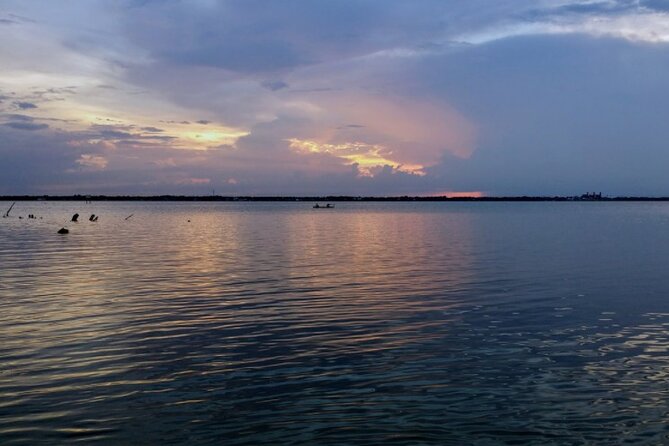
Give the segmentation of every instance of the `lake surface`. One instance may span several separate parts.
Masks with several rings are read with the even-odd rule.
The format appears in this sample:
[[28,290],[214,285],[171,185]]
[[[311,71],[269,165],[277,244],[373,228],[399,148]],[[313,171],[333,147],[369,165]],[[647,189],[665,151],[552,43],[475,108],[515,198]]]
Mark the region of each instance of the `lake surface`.
[[[139,444],[326,445],[669,444],[669,203],[341,203],[333,210],[314,210],[309,203],[148,203],[19,202],[7,219],[0,219],[0,444]],[[81,214],[80,223],[67,223],[74,211]],[[87,221],[92,212],[100,216],[97,223]],[[65,225],[71,234],[55,233]],[[11,203],[0,202],[2,214]],[[43,219],[25,219],[30,212]]]

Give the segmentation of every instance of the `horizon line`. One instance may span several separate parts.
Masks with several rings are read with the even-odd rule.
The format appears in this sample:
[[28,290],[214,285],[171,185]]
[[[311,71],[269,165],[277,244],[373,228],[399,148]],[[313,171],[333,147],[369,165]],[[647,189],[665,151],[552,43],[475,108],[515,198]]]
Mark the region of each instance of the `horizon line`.
[[80,194],[62,195],[47,195],[18,194],[14,195],[0,195],[0,201],[343,201],[481,201],[669,201],[669,196],[592,196],[585,194],[579,196],[559,195],[520,195],[498,196],[450,196],[446,195],[434,196],[420,196],[400,195],[378,196],[328,195],[245,195],[234,196],[222,195],[179,195],[171,194],[149,195],[84,195]]

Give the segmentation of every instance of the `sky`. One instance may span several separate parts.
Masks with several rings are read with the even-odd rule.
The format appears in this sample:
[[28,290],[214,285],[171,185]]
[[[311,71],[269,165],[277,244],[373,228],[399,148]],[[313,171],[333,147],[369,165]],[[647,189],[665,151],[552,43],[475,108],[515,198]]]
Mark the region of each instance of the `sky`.
[[0,195],[22,194],[349,195],[579,195],[588,191],[616,195],[669,195],[669,0],[335,0],[115,0],[77,0],[65,1],[0,0]]

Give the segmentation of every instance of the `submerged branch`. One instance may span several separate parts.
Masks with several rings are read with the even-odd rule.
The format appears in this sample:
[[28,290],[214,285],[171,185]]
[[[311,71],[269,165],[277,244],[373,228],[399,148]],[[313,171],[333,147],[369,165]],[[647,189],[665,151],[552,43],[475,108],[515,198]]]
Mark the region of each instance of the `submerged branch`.
[[7,211],[3,216],[3,218],[5,218],[9,217],[9,215],[12,209],[16,203],[17,202],[13,202],[12,204]]

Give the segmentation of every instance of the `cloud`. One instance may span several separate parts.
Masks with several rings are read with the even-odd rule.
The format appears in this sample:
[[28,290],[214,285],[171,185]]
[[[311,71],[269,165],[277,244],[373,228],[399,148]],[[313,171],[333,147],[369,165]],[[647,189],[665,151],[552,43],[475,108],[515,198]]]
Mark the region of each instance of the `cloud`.
[[211,179],[207,178],[185,178],[185,179],[177,181],[177,184],[182,185],[204,185],[209,184],[211,183]]
[[4,14],[4,16],[0,16],[0,26],[5,25],[19,25],[23,23],[28,23],[33,22],[33,20],[14,14],[8,13],[10,14]]
[[492,41],[516,36],[561,34],[565,35],[582,34],[598,37],[610,37],[628,40],[654,43],[669,42],[669,20],[667,2],[659,0],[641,1],[634,0],[582,1],[569,1],[556,4],[549,3],[524,10],[519,9],[512,17],[491,22],[484,27],[466,31],[455,39],[474,44],[482,44]]
[[669,11],[669,1],[665,0],[640,0],[639,3],[640,6],[653,10],[662,11]]
[[27,122],[10,122],[2,125],[10,128],[20,130],[31,131],[42,130],[50,127],[46,124],[42,124]]
[[542,20],[548,17],[552,17],[568,15],[585,15],[618,14],[638,10],[638,3],[635,1],[621,0],[607,0],[605,1],[573,2],[567,2],[554,7],[550,6],[546,6],[526,12],[523,16],[526,20]]
[[93,134],[91,136],[95,137],[99,137],[105,139],[129,139],[139,135],[124,131],[119,130],[114,126],[101,126],[97,125],[90,128],[93,130]]
[[421,45],[456,34],[467,26],[478,26],[498,19],[497,15],[510,11],[523,11],[537,2],[519,0],[492,5],[488,1],[476,0],[468,2],[447,3],[436,0],[426,0],[416,5],[407,5],[404,1],[390,0],[382,2],[349,0],[322,3],[302,0],[288,0],[283,2],[232,2],[195,5],[178,2],[153,2],[133,3],[130,14],[124,15],[125,31],[134,43],[148,50],[159,63],[172,65],[212,67],[247,75],[277,73],[334,60],[341,60],[361,56],[388,49]]
[[65,181],[65,171],[73,166],[78,154],[74,153],[72,148],[67,145],[65,137],[46,128],[38,132],[23,131],[6,125],[0,125],[0,159],[2,159],[0,181],[0,194],[32,193],[36,194],[49,193],[48,190],[55,190],[53,186]]
[[527,36],[483,45],[474,50],[431,60],[422,67],[425,73],[435,73],[425,78],[424,88],[432,93],[443,91],[463,112],[477,116],[479,134],[478,147],[469,158],[459,158],[446,154],[440,163],[426,170],[429,176],[456,190],[483,190],[493,194],[525,194],[534,191],[546,194],[578,194],[585,190],[600,189],[612,194],[667,194],[660,166],[669,161],[665,145],[669,133],[661,118],[666,103],[669,99],[669,82],[665,77],[656,75],[669,69],[669,48],[660,48],[614,39],[596,39],[583,36]]
[[278,91],[289,87],[289,86],[286,82],[278,80],[273,80],[275,81],[266,81],[262,82],[262,86],[267,89],[271,91]]
[[31,122],[35,119],[31,116],[19,114],[3,114],[2,117],[9,120],[14,121]]
[[107,168],[108,160],[104,157],[99,155],[89,154],[82,154],[76,161],[76,163],[84,167],[89,168],[96,170],[101,170]]
[[222,193],[287,194],[424,194],[447,190],[483,190],[494,193],[575,193],[591,189],[665,191],[659,166],[667,161],[663,144],[669,136],[663,127],[669,36],[666,2],[657,1],[479,0],[449,2],[430,0],[420,2],[347,0],[328,2],[289,0],[282,2],[154,2],[125,0],[121,2],[8,3],[7,10],[37,21],[19,20],[5,13],[1,18],[21,23],[0,27],[0,79],[2,122],[0,126],[0,191],[23,190],[93,191],[111,193],[180,193],[214,188]]
[[15,102],[15,106],[21,110],[34,109],[38,108],[36,104],[29,102],[25,102],[21,101],[19,102]]

